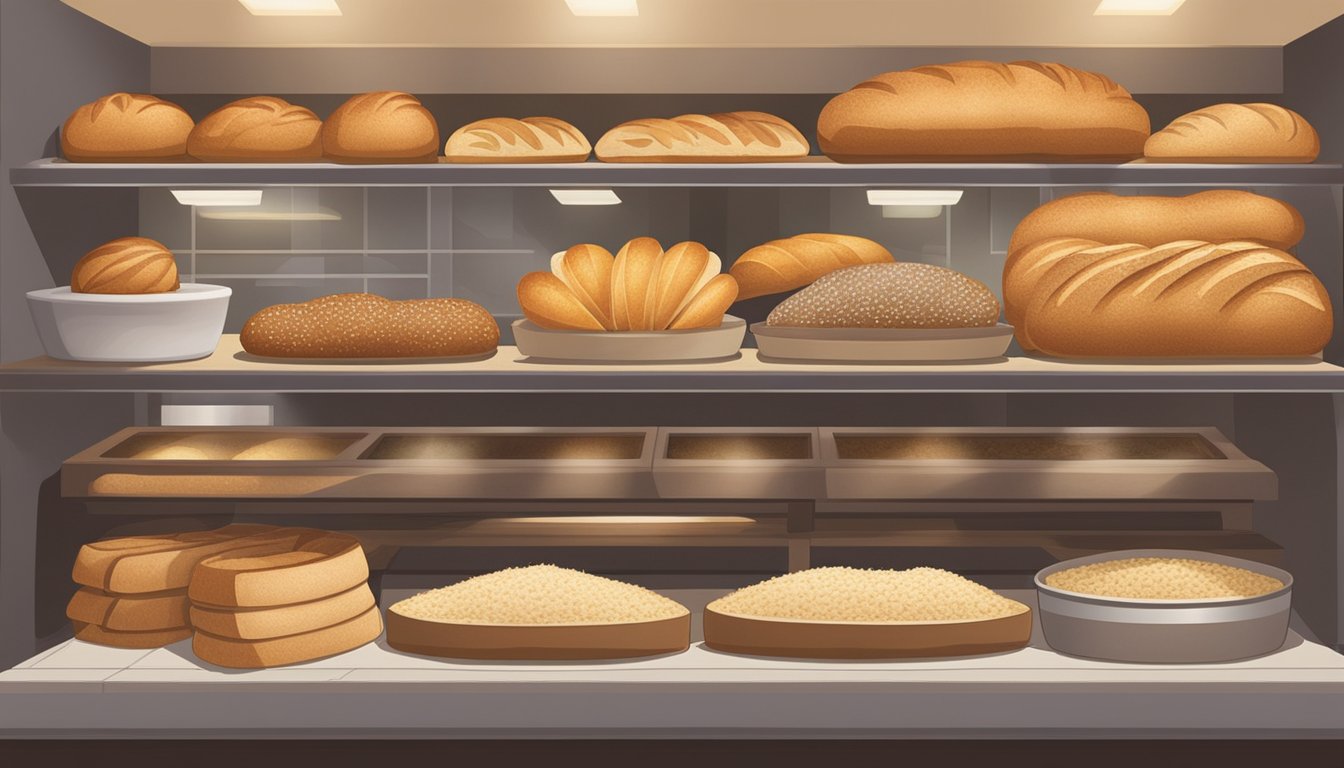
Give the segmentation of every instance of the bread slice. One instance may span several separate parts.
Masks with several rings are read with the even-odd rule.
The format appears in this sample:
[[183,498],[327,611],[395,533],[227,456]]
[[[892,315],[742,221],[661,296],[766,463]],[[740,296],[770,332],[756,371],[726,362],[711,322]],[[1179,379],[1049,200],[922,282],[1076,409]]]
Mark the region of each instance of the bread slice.
[[382,631],[382,618],[378,609],[374,607],[349,620],[323,629],[270,639],[250,641],[229,639],[198,630],[193,637],[193,650],[201,660],[224,667],[237,668],[265,668],[299,663],[318,659],[352,650],[378,638]]
[[188,591],[192,603],[223,608],[261,608],[292,605],[326,598],[351,589],[367,581],[369,574],[367,561],[359,541],[351,536],[314,529],[286,528],[293,536],[278,537],[254,547],[233,551],[201,561],[192,577]]
[[192,637],[191,627],[182,627],[164,630],[137,632],[112,630],[96,625],[77,621],[72,622],[75,630],[75,638],[85,642],[114,647],[130,649],[148,649],[157,648]]
[[222,638],[238,640],[261,640],[314,631],[350,620],[362,614],[375,605],[375,599],[367,584],[360,584],[354,588],[320,600],[273,608],[247,609],[223,609],[197,605],[190,607],[190,622],[194,629]]
[[265,525],[232,525],[211,531],[113,538],[84,545],[78,553],[72,572],[72,578],[77,584],[124,595],[162,592],[186,588],[194,568],[204,558],[253,543],[239,544],[245,538],[273,533],[277,527]]
[[98,625],[106,629],[121,632],[167,631],[190,625],[189,602],[185,589],[145,595],[120,595],[86,587],[77,591],[68,604],[66,612],[67,617],[75,622]]

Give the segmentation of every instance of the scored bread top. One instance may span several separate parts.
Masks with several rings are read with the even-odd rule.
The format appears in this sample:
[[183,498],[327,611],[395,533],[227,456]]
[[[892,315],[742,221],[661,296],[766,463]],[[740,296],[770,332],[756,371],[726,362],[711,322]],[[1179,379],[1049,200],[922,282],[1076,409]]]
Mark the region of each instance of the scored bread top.
[[270,160],[316,160],[322,157],[321,127],[323,123],[312,111],[272,96],[254,96],[229,103],[206,116],[192,131],[188,139],[187,152],[194,157],[208,161]]
[[999,303],[987,286],[954,270],[921,263],[878,263],[848,267],[833,271],[779,304],[767,317],[766,325],[782,327],[850,328],[961,328],[995,326],[999,316]]
[[1149,138],[1145,146],[1145,157],[1168,161],[1211,162],[1255,162],[1308,163],[1314,161],[1321,151],[1317,131],[1297,112],[1274,104],[1262,103],[1223,103],[1213,105],[1181,116]]
[[808,285],[824,275],[843,267],[867,263],[894,262],[890,252],[880,244],[863,237],[825,233],[808,233],[768,242],[750,249],[741,255],[731,267],[730,272],[740,286],[739,300],[792,290]]
[[818,141],[823,153],[837,159],[874,160],[908,160],[930,158],[992,159],[996,157],[1089,157],[1131,158],[1141,156],[1150,130],[1148,114],[1123,87],[1103,75],[1056,63],[965,61],[880,74],[833,98],[823,109],[818,120]]
[[598,140],[595,150],[598,158],[604,161],[727,161],[794,158],[809,154],[809,143],[791,123],[771,114],[752,111],[707,114],[688,114],[669,119],[653,118],[629,121],[611,129]]
[[181,159],[185,155],[188,137],[194,126],[192,118],[179,106],[151,95],[119,92],[110,94],[76,109],[62,126],[60,137],[63,156],[69,160],[79,162],[104,162],[157,161]]
[[164,245],[153,239],[140,237],[126,237],[107,242],[90,251],[75,264],[71,276],[71,291],[75,293],[116,294],[138,294],[161,293],[178,290],[180,286],[175,257]]
[[415,96],[405,92],[382,91],[355,95],[331,113],[323,125],[321,134],[324,154],[331,159],[347,162],[426,162],[436,159],[439,147],[438,127],[432,115]]
[[445,146],[445,157],[452,162],[581,162],[587,159],[591,151],[591,146],[586,138],[577,128],[565,121],[549,117],[530,117],[522,119],[492,118],[475,121],[456,130],[448,139]]
[[89,543],[80,548],[72,570],[72,578],[76,583],[104,591],[121,594],[139,594],[186,588],[195,565],[206,557],[240,545],[244,541],[255,543],[255,537],[270,535],[277,530],[275,526],[235,524],[207,531],[112,538]]

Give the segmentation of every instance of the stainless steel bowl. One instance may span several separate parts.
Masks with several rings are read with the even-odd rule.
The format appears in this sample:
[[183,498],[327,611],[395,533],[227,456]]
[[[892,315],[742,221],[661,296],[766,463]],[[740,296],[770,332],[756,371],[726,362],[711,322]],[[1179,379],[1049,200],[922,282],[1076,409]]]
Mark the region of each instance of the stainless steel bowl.
[[[1266,654],[1281,648],[1286,639],[1291,608],[1292,575],[1281,569],[1247,560],[1215,554],[1181,550],[1147,549],[1110,552],[1061,562],[1041,570],[1035,577],[1039,600],[1039,616],[1046,642],[1055,650],[1072,655],[1117,661],[1159,663],[1205,663],[1227,661]],[[1047,586],[1045,579],[1056,572],[1094,563],[1142,557],[1186,558],[1234,566],[1276,578],[1285,583],[1281,589],[1257,597],[1238,599],[1149,600],[1088,595]]]

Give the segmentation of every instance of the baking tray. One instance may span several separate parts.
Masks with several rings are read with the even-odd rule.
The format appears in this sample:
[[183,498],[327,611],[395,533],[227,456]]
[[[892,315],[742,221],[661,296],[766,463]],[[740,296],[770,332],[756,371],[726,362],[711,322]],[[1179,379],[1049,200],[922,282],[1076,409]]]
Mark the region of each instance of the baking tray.
[[512,328],[519,352],[534,361],[548,361],[570,363],[632,363],[687,362],[730,358],[738,354],[746,331],[746,321],[726,314],[720,327],[707,329],[656,331],[611,331],[595,332],[543,329],[525,318],[514,321]]
[[825,328],[768,326],[764,321],[750,326],[763,361],[845,363],[916,363],[981,361],[1002,358],[1013,338],[1013,327],[1002,323],[988,327],[941,329]]
[[926,658],[976,655],[1012,651],[1026,646],[1030,641],[1032,626],[1031,609],[1024,605],[1021,613],[987,620],[871,623],[863,622],[829,622],[763,618],[722,613],[707,607],[703,615],[705,645],[716,650],[740,654],[780,657],[840,659]]
[[816,499],[822,492],[824,480],[820,459],[819,436],[817,428],[763,427],[728,428],[716,427],[659,428],[653,463],[654,480],[660,498],[692,499]]
[[388,646],[409,653],[452,658],[513,660],[578,660],[632,658],[683,652],[689,647],[691,627],[689,610],[680,616],[653,621],[606,624],[516,625],[451,623],[414,619],[388,609],[386,619]]
[[[1111,552],[1064,561],[1041,570],[1035,577],[1041,626],[1047,644],[1064,654],[1115,661],[1151,663],[1214,663],[1258,656],[1278,650],[1286,640],[1291,612],[1292,576],[1287,571],[1257,562],[1206,552],[1163,549],[1136,549]],[[1229,565],[1278,578],[1285,586],[1265,595],[1241,599],[1149,600],[1088,595],[1048,586],[1044,580],[1053,573],[1088,564],[1139,557],[1177,557]]]

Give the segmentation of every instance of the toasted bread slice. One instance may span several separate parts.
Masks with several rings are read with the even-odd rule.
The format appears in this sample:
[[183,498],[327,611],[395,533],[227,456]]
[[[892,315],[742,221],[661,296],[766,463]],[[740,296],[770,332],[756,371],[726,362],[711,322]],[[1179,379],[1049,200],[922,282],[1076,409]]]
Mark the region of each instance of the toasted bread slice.
[[193,650],[201,660],[224,667],[237,668],[265,668],[305,662],[349,651],[377,639],[382,631],[381,614],[375,606],[349,620],[323,629],[276,638],[252,641],[223,638],[201,631],[194,633]]
[[310,602],[271,608],[249,609],[221,609],[198,605],[190,607],[190,620],[193,628],[221,638],[237,640],[263,640],[314,631],[339,624],[359,616],[375,605],[373,594],[366,583],[330,597]]
[[367,581],[369,574],[367,561],[359,541],[351,536],[314,529],[283,529],[296,534],[292,537],[277,536],[254,547],[237,549],[205,559],[197,566],[187,591],[192,603],[216,608],[266,608],[320,600],[351,589]]
[[77,556],[72,572],[72,579],[80,585],[124,595],[154,593],[186,588],[197,563],[207,557],[241,546],[240,542],[254,536],[270,535],[277,530],[275,526],[238,524],[211,531],[114,538],[90,543],[83,546]]
[[120,595],[86,587],[77,591],[68,604],[66,614],[72,621],[100,626],[106,629],[121,632],[140,632],[165,631],[190,626],[188,597],[185,590],[174,590],[162,593],[142,595]]

